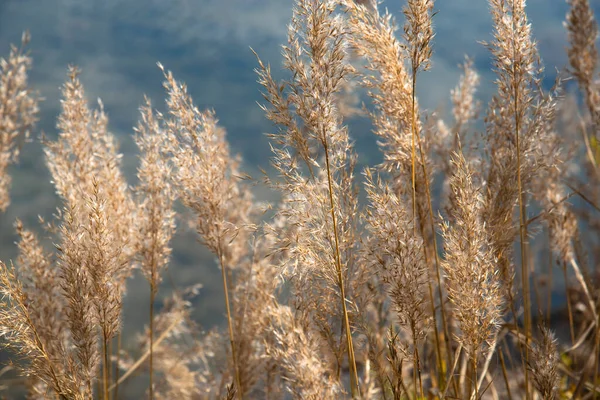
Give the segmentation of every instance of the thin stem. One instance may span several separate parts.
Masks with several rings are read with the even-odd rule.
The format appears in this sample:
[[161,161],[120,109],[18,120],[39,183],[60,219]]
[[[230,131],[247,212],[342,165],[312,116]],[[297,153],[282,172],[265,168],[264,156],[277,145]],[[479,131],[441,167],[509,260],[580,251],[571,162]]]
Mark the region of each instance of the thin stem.
[[120,369],[120,356],[122,345],[122,333],[120,330],[117,337],[116,365],[115,376],[115,387],[113,397],[113,399],[118,400],[119,389]]
[[570,263],[573,268],[576,277],[584,292],[586,296],[588,301],[588,305],[590,306],[590,311],[594,318],[594,323],[596,323],[598,318],[597,319],[597,314],[595,304],[592,296],[582,272],[579,266],[572,255],[569,260]]
[[503,353],[503,349],[501,349],[498,353],[499,358],[501,366],[501,369],[503,376],[506,388],[507,394],[507,399],[512,400],[512,397],[510,389],[510,385],[506,366]]
[[[472,366],[473,381],[474,385],[472,394],[471,398],[475,400],[479,399],[479,388],[477,374],[477,356],[476,351],[473,351],[473,354],[471,358]],[[483,373],[482,376],[483,378]]]
[[103,378],[103,396],[104,400],[110,400],[109,387],[109,381],[108,372],[109,364],[108,366],[109,361],[108,342],[108,337],[106,329],[103,329],[103,338],[102,342],[103,350],[103,372],[102,370]]
[[[571,257],[570,262],[574,270],[576,277],[583,289],[585,294],[588,299],[591,313],[594,320],[595,329],[594,330],[594,350],[595,354],[599,354],[597,352],[600,345],[600,325],[599,327],[600,320],[597,313],[596,309],[596,305],[593,297],[588,287],[580,268],[574,258],[575,257]],[[599,359],[600,357],[596,356],[594,362],[593,385],[593,392],[595,392],[597,383],[598,365]]]
[[[418,389],[419,398],[423,397],[423,388],[421,372],[421,366],[418,348],[416,326],[415,321],[411,321],[411,326],[413,341],[414,350],[413,354],[415,366],[414,371],[415,369],[415,387],[417,391]],[[417,384],[417,377],[418,379],[418,387]]]
[[[417,71],[413,63],[412,74],[411,107],[411,128],[412,132],[411,141],[411,164],[413,207],[413,226],[415,239],[417,235],[417,213],[416,190],[416,141],[417,135],[416,118],[416,94],[415,94],[417,79]],[[419,376],[419,381],[421,380],[416,339],[414,324],[412,327],[415,351],[414,349],[415,367]],[[437,334],[436,336],[436,341],[439,341]],[[419,393],[422,395],[422,388]],[[425,244],[425,237],[423,237],[424,241]],[[416,385],[416,378],[415,380],[415,387]],[[418,386],[421,388],[422,384]],[[426,254],[425,247],[424,250]],[[435,317],[435,312],[433,314]]]
[[[531,333],[531,321],[529,271],[526,249],[527,243],[527,229],[524,223],[524,218],[526,214],[526,208],[523,191],[521,168],[521,161],[519,133],[519,123],[520,119],[516,117],[516,130],[517,164],[517,181],[518,191],[519,213],[519,225],[521,261],[521,276],[524,304],[524,317],[526,344],[525,349],[525,359],[528,364],[529,360],[529,351],[528,346]],[[525,379],[527,383],[527,387],[529,387],[529,376],[527,368],[525,370]],[[515,100],[515,113],[517,106],[517,100]],[[528,399],[529,397],[529,390],[527,389]]]
[[[516,336],[519,337],[521,336],[518,322],[518,318],[517,313],[515,307],[515,303],[511,288],[512,284],[511,283],[511,287],[506,287],[506,293],[508,298],[509,308],[513,316],[514,322],[514,329],[516,332]],[[524,350],[523,348],[528,346],[523,344],[521,340],[517,341],[521,363],[523,369],[527,372],[527,367],[524,356]],[[510,353],[508,351],[509,361],[511,361],[511,365],[513,365],[512,359],[510,357]]]
[[445,379],[445,374],[446,372],[442,360],[441,346],[440,345],[439,332],[437,324],[437,319],[435,307],[435,299],[431,282],[428,280],[428,291],[429,297],[431,304],[431,310],[433,318],[433,324],[435,339],[435,346],[436,360],[438,364],[438,375],[440,382],[440,390],[444,390],[446,384]]
[[598,370],[600,358],[599,354],[600,348],[600,319],[596,318],[595,340],[594,347],[594,353],[596,355],[594,359],[594,371],[592,385],[593,385],[592,389],[592,393],[595,393],[598,383]]
[[224,261],[223,252],[219,247],[218,256],[222,274],[222,278],[224,291],[226,307],[228,326],[230,342],[235,373],[235,380],[237,388],[236,392],[239,399],[243,398],[241,386],[241,382],[234,338],[232,317],[229,298],[227,279],[227,273]]
[[447,381],[448,383],[445,388],[441,397],[441,399],[442,399],[446,398],[446,394],[448,389],[450,386],[450,381],[454,382],[455,384],[455,394],[458,395],[459,391],[456,384],[456,379],[454,379],[454,372],[458,363],[462,349],[462,345],[459,343],[455,353],[454,356],[454,362],[453,362],[451,370],[449,372]]
[[[550,248],[548,252],[549,258],[549,270],[547,286],[547,303],[546,318],[548,326],[552,325],[551,324],[551,317],[552,299],[553,277],[553,266],[554,264],[553,253]],[[548,230],[549,243],[551,243],[551,234]]]
[[[113,350],[112,345],[112,338],[109,338],[107,342],[107,353],[108,357],[107,370],[107,379],[109,386],[112,381],[112,354]],[[109,394],[109,399],[110,397],[110,392]]]
[[337,222],[335,211],[335,206],[333,196],[333,188],[327,140],[325,135],[323,135],[323,144],[325,152],[330,205],[330,210],[334,232],[335,248],[335,259],[338,282],[342,302],[343,322],[346,331],[346,335],[348,350],[348,355],[350,371],[351,389],[352,397],[354,398],[360,395],[359,383],[354,352],[351,330],[346,303],[346,299],[340,255]]
[[[520,131],[521,125],[519,97],[520,96],[517,78],[519,72],[516,67],[517,63],[517,59],[516,44],[513,43],[513,62],[512,66],[513,82],[513,95],[514,99],[513,108],[515,123],[516,149],[517,157],[517,179],[519,214],[519,229],[520,241],[521,263],[521,275],[524,303],[525,345],[525,363],[529,364],[529,342],[531,335],[531,309],[529,279],[529,270],[526,250],[527,244],[527,227],[525,223],[526,213],[526,207],[523,190],[522,175],[521,167],[522,167],[520,140]],[[526,397],[529,399],[530,395],[529,373],[528,368],[525,368]],[[514,12],[515,5],[513,0],[513,29],[516,29],[515,13]]]
[[[438,251],[437,241],[434,218],[429,180],[427,169],[425,163],[425,159],[421,141],[416,132],[416,104],[415,96],[417,72],[413,67],[413,89],[412,93],[413,113],[413,141],[416,137],[419,148],[422,170],[425,182],[425,186],[428,208],[430,225],[432,233],[432,238],[437,286],[437,292],[439,299],[442,322],[442,326],[446,348],[447,360],[447,365],[452,365],[452,354],[449,337],[448,327],[443,298],[439,256]],[[436,331],[436,351],[440,352],[439,338]],[[433,313],[434,325],[437,322],[436,313]],[[415,174],[413,169],[413,189],[415,186],[414,180]],[[441,362],[441,353],[440,356],[440,369],[443,370]],[[460,140],[458,142],[460,148]]]
[[470,389],[468,386],[468,364],[469,366],[468,354],[465,353],[462,357],[461,362],[461,367],[459,371],[459,385],[461,393],[456,396],[458,398],[462,398],[463,393],[465,397],[470,391]]
[[567,304],[567,312],[569,321],[570,335],[571,339],[571,343],[573,346],[576,342],[574,328],[574,323],[571,305],[568,280],[566,263],[563,260],[562,265],[563,273],[563,277],[565,284],[565,296]]
[[156,294],[155,285],[155,273],[154,268],[151,273],[150,292],[150,310],[149,335],[150,343],[149,366],[149,399],[152,400],[154,399],[153,384],[153,365],[154,325],[154,312],[155,292]]
[[498,341],[497,335],[494,339],[492,344],[487,351],[486,359],[483,365],[482,370],[476,386],[477,392],[481,391],[481,387],[486,376],[491,362],[492,358],[496,352],[496,349]]
[[[435,296],[433,292],[432,282],[428,279],[428,292],[431,311],[431,314],[433,318],[433,322],[432,325],[434,330],[436,361],[438,363],[438,367],[440,386],[442,391],[446,384],[445,379],[445,373],[446,373],[442,359],[442,354],[440,342],[439,331],[437,323],[437,318],[435,304]],[[423,251],[425,262],[429,266],[429,255],[426,246],[423,246]],[[420,225],[421,232],[422,238],[424,235],[423,226]]]
[[[431,193],[429,185],[429,178],[425,163],[424,154],[420,138],[418,138],[418,142],[422,168],[424,176],[426,193],[429,215],[429,220],[433,238],[432,239],[434,254],[435,267],[437,286],[437,293],[439,298],[443,332],[446,349],[448,365],[452,365],[453,361],[449,335],[447,319],[444,304],[442,289],[442,284],[440,270],[439,250],[438,249],[433,210],[432,203]],[[439,342],[438,338],[435,340]]]
[[411,143],[411,164],[412,186],[413,219],[414,235],[416,236],[417,213],[416,192],[416,138],[417,134],[416,121],[416,101],[415,97],[416,83],[416,70],[413,66],[412,75],[412,81],[411,104],[411,128],[412,132]]
[[[149,348],[133,365],[129,367],[129,368],[124,375],[120,377],[118,381],[113,384],[109,389],[109,391],[115,390],[117,386],[122,384],[130,376],[142,365],[149,355],[150,351]],[[172,323],[167,327],[154,343],[154,347],[158,346],[162,341],[166,339],[168,335],[177,325],[181,321],[181,317],[174,319]]]

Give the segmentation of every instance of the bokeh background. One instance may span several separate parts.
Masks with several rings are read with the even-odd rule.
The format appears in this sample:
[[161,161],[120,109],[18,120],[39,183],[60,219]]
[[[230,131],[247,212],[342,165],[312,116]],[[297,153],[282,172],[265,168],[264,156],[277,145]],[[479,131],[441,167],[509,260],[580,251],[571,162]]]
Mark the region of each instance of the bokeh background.
[[[189,90],[199,108],[214,108],[228,136],[233,151],[243,155],[245,171],[256,178],[260,177],[259,168],[268,169],[269,149],[265,133],[273,129],[256,103],[262,100],[254,71],[257,62],[249,47],[273,66],[274,74],[282,77],[280,46],[286,39],[286,31],[292,8],[292,0],[0,0],[0,56],[8,55],[10,43],[18,44],[23,30],[31,31],[30,55],[34,58],[30,84],[45,99],[41,104],[40,120],[31,142],[23,146],[20,163],[9,170],[13,178],[11,207],[0,217],[0,259],[7,261],[15,258],[16,250],[13,224],[16,218],[22,219],[27,227],[40,231],[37,216],[41,215],[48,220],[60,204],[52,186],[39,140],[41,132],[52,139],[56,138],[56,118],[60,110],[60,88],[65,79],[68,64],[80,66],[87,96],[92,104],[101,97],[109,117],[111,131],[119,138],[124,167],[131,184],[135,183],[136,151],[132,138],[144,94],[148,95],[158,109],[164,110],[162,75],[156,64],[157,60],[174,73],[176,78],[187,83]],[[479,96],[485,104],[493,89],[493,74],[490,70],[490,55],[480,41],[491,40],[491,21],[486,0],[441,0],[436,2],[434,54],[431,71],[423,74],[418,87],[419,100],[425,109],[443,111],[449,108],[449,92],[456,84],[465,54],[472,58],[482,78]],[[161,288],[160,296],[168,295],[173,288],[201,283],[203,287],[197,300],[194,315],[207,329],[224,322],[223,303],[219,272],[211,255],[197,243],[195,235],[182,224],[174,241],[174,255],[170,271]],[[528,12],[547,72],[549,85],[566,63],[566,35],[562,25],[567,9],[565,0],[529,0]],[[138,277],[130,283],[125,310],[126,341],[147,322],[147,283]],[[380,158],[368,121],[357,117],[350,126],[350,134],[355,141],[361,164],[376,164]],[[402,25],[402,1],[394,0],[384,3]],[[270,199],[274,195],[257,186],[256,195],[259,199]],[[600,16],[600,2],[592,1],[596,14]]]

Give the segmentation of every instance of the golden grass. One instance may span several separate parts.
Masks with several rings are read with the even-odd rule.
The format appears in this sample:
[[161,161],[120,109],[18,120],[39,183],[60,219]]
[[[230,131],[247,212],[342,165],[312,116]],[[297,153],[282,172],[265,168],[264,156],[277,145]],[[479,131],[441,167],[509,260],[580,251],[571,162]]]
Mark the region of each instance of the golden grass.
[[[58,140],[44,142],[47,164],[63,206],[49,230],[57,251],[46,252],[35,234],[16,221],[19,256],[13,263],[0,263],[0,332],[4,345],[14,351],[30,399],[122,399],[122,386],[136,374],[147,374],[149,399],[343,399],[595,398],[600,396],[598,373],[600,358],[600,258],[598,205],[600,201],[600,81],[596,43],[598,29],[588,0],[571,0],[566,22],[570,74],[581,91],[583,110],[563,94],[563,75],[550,91],[542,87],[543,70],[523,0],[490,0],[493,40],[486,44],[492,58],[497,90],[485,109],[475,98],[479,75],[468,58],[452,95],[452,123],[419,108],[417,78],[430,72],[434,40],[434,0],[406,0],[404,34],[398,37],[394,20],[375,0],[296,0],[282,59],[290,78],[279,83],[272,77],[271,68],[258,57],[257,73],[266,104],[260,106],[275,128],[271,137],[273,176],[265,176],[266,185],[280,194],[280,202],[259,205],[213,111],[199,111],[184,85],[159,64],[165,79],[167,114],[160,114],[147,98],[135,131],[140,154],[137,187],[129,187],[123,175],[120,156],[101,104],[90,109],[74,66],[63,87]],[[221,272],[228,329],[203,332],[190,316],[195,288],[182,288],[156,313],[156,294],[171,257],[177,201],[193,213],[198,240],[214,254]],[[0,65],[0,209],[9,206],[7,165],[17,161],[19,139],[27,136],[36,120],[38,97],[28,88],[27,71],[32,61],[16,46]],[[137,359],[121,350],[122,305],[128,279],[138,267],[150,285],[149,327],[138,335],[142,353]],[[346,122],[355,112],[347,91],[360,84],[372,102],[366,108],[383,155],[383,163],[362,170],[363,179],[356,179],[357,154]],[[551,301],[553,261],[563,268],[566,286],[567,325],[540,308]],[[439,199],[432,199],[432,183],[439,176],[446,186]],[[552,330],[570,330],[570,342],[556,340]],[[483,141],[475,131],[484,125]],[[261,211],[275,210],[267,219]]]

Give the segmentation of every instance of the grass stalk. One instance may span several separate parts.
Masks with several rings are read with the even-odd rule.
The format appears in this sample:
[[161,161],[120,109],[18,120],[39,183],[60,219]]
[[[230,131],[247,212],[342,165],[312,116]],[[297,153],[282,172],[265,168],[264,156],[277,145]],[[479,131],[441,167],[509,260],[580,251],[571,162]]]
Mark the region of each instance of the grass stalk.
[[115,387],[113,395],[113,400],[118,400],[119,392],[120,367],[122,343],[122,331],[119,331],[117,338],[116,362],[115,377]]
[[[421,142],[419,138],[418,140],[419,150],[424,178],[428,209],[430,227],[432,231],[432,242],[434,257],[437,288],[437,293],[440,303],[440,313],[445,345],[446,345],[447,365],[451,365],[453,364],[451,347],[447,321],[442,290],[442,285],[440,269],[439,251],[438,249],[437,240],[431,194],[429,183],[429,176],[425,164],[425,160]],[[439,338],[436,334],[436,345],[439,352]],[[435,324],[436,318],[436,314],[433,314]]]
[[447,383],[448,383],[444,389],[441,398],[444,399],[450,386],[450,382],[452,381],[454,383],[456,396],[457,394],[458,396],[458,390],[456,382],[456,379],[454,379],[454,373],[456,369],[460,355],[462,351],[462,344],[459,343],[454,355],[454,361],[450,370],[448,374]]
[[594,349],[594,353],[592,353],[597,355],[594,359],[594,369],[592,385],[592,393],[596,393],[598,385],[598,373],[600,358],[598,355],[600,352],[600,326],[599,328],[600,321],[597,316],[596,320],[595,337]]
[[150,287],[150,300],[149,311],[150,315],[149,330],[150,350],[149,359],[149,399],[152,400],[154,399],[153,385],[153,377],[154,373],[153,369],[154,337],[154,306],[156,290],[155,289],[155,272],[153,268],[152,273]]
[[[520,247],[521,259],[521,278],[524,306],[525,344],[525,363],[529,364],[529,341],[532,333],[531,324],[531,306],[529,276],[529,269],[526,249],[527,245],[527,227],[525,223],[526,217],[526,205],[523,191],[522,174],[522,163],[520,139],[521,119],[521,114],[519,100],[520,96],[517,78],[512,80],[513,92],[513,108],[515,124],[515,135],[517,162],[517,188],[518,192],[519,224]],[[513,44],[512,74],[515,78],[520,72],[515,69],[518,62],[517,57],[516,45]],[[527,399],[530,399],[530,389],[529,374],[528,367],[524,369]],[[515,13],[513,11],[513,29],[516,29]],[[513,0],[513,9],[515,8]]]
[[565,262],[562,262],[563,277],[565,284],[565,296],[567,307],[567,311],[569,323],[570,335],[571,341],[571,345],[574,345],[576,343],[574,327],[574,323],[571,303],[569,289],[567,270]]
[[417,236],[417,212],[416,189],[416,138],[417,134],[416,119],[416,101],[415,97],[416,83],[416,69],[413,67],[412,76],[411,108],[411,129],[412,133],[411,144],[411,167],[412,187],[413,219],[414,235]]
[[[472,357],[471,355],[472,376],[473,376],[472,381],[472,386],[473,384],[471,399],[476,400],[479,398],[479,386],[477,370],[477,352],[473,352]],[[484,374],[482,374],[483,378]]]
[[[553,253],[550,248],[548,252],[549,262],[548,260],[549,269],[548,280],[546,284],[547,290],[546,289],[547,295],[546,323],[549,325],[551,324],[551,318],[552,298],[553,276],[553,270],[554,260]],[[551,243],[551,236],[548,230],[548,242]]]
[[[412,115],[413,137],[413,157],[415,157],[415,138],[418,144],[422,169],[424,178],[428,209],[430,227],[432,232],[432,242],[435,265],[435,269],[437,284],[437,293],[440,303],[441,322],[444,335],[444,339],[446,347],[447,365],[452,365],[453,363],[447,322],[443,298],[439,254],[437,242],[432,202],[429,184],[429,177],[425,163],[425,159],[421,141],[416,132],[416,100],[415,95],[417,76],[417,70],[413,66],[412,73],[413,79],[411,100],[413,111]],[[441,360],[441,352],[439,336],[437,333],[437,317],[435,311],[432,314],[434,319],[436,350],[439,355],[439,365],[443,377],[444,369]],[[412,159],[413,175],[413,203],[416,207],[415,197],[416,199],[415,172],[415,158]],[[416,209],[413,207],[413,212],[416,219]]]
[[221,248],[219,248],[218,255],[219,262],[222,274],[222,279],[225,299],[230,345],[232,353],[232,357],[234,366],[234,369],[237,398],[241,400],[243,398],[241,386],[241,382],[239,370],[239,366],[237,356],[234,336],[232,315],[230,305],[226,266],[225,267],[223,252]]
[[109,385],[109,378],[108,374],[109,366],[108,334],[105,328],[103,328],[102,342],[103,354],[102,376],[103,398],[105,400],[110,400]]
[[355,398],[360,395],[360,391],[351,330],[348,313],[346,305],[346,299],[342,268],[341,263],[341,257],[339,247],[339,241],[337,223],[337,219],[335,213],[335,203],[333,197],[333,187],[329,156],[329,151],[326,136],[324,136],[323,144],[324,148],[326,164],[329,194],[330,208],[334,233],[335,249],[335,257],[336,269],[342,305],[343,318],[343,322],[346,333],[346,337],[348,350],[348,357],[350,372],[351,397]]
[[[109,391],[116,390],[117,386],[123,384],[146,360],[149,356],[150,350],[148,349],[134,364],[130,366],[128,370],[114,383],[109,387]],[[166,339],[168,335],[180,322],[180,318],[176,318],[155,341],[153,346],[156,347]]]
[[[412,330],[414,348],[413,353],[414,360],[415,380],[415,387],[417,391],[418,389],[419,398],[423,397],[424,393],[422,379],[421,363],[419,353],[417,340],[417,336],[416,327],[413,320],[411,323],[411,332]],[[417,383],[417,378],[418,380],[418,386]]]
[[503,379],[505,383],[506,392],[507,394],[507,399],[512,400],[512,396],[510,388],[510,381],[509,381],[507,369],[502,349],[500,349],[499,353],[498,351],[498,356],[500,363]]

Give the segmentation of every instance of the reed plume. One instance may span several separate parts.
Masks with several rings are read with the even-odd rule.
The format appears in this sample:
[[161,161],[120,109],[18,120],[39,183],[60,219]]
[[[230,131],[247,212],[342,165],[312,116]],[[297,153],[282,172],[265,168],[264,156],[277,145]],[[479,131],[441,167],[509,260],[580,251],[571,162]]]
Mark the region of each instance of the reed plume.
[[395,195],[391,188],[385,185],[379,180],[375,181],[369,169],[365,171],[365,182],[369,205],[366,217],[366,225],[369,236],[366,242],[365,257],[370,269],[374,269],[386,285],[389,298],[397,315],[398,320],[413,344],[406,346],[412,354],[415,373],[414,389],[422,393],[422,378],[420,348],[429,330],[431,317],[429,310],[427,291],[427,283],[430,278],[424,259],[423,242],[420,237],[414,238],[411,231],[413,222],[399,196]]
[[1,106],[0,111],[0,211],[4,212],[10,203],[9,193],[11,181],[7,168],[18,161],[21,147],[25,140],[29,138],[30,133],[38,119],[39,108],[38,104],[41,99],[34,91],[29,88],[28,77],[28,71],[31,67],[33,61],[24,50],[30,39],[29,33],[24,31],[21,41],[21,47],[12,46],[8,58],[0,58],[0,102]]
[[459,324],[460,332],[456,338],[466,351],[470,359],[475,377],[474,381],[477,381],[477,363],[480,355],[485,355],[494,348],[502,318],[504,301],[495,253],[488,229],[482,219],[484,206],[484,198],[481,188],[475,184],[471,170],[461,152],[455,154],[453,161],[454,173],[450,179],[450,185],[455,201],[455,206],[452,210],[452,224],[445,222],[442,227],[445,255],[442,265],[446,278],[446,286],[449,298],[453,306],[453,312]]
[[[341,16],[335,15],[336,1],[299,0],[296,4],[288,34],[288,45],[283,47],[284,65],[294,76],[291,80],[278,84],[271,76],[270,68],[259,61],[259,82],[265,89],[264,97],[271,107],[263,107],[268,118],[279,126],[279,133],[272,135],[274,156],[272,163],[281,179],[273,186],[284,194],[284,201],[290,203],[281,213],[296,230],[295,240],[287,247],[289,259],[286,263],[290,268],[299,309],[311,317],[320,333],[330,341],[339,376],[343,352],[347,353],[353,397],[359,394],[357,372],[349,307],[352,303],[348,289],[354,264],[353,251],[357,198],[353,180],[354,152],[337,106],[338,102],[336,95],[352,70],[347,61],[347,32]],[[339,323],[331,318],[341,321],[341,331],[345,333],[345,342],[338,342],[331,330]],[[334,308],[334,304],[341,304],[341,310]]]
[[136,130],[138,134],[136,142],[141,152],[138,174],[139,183],[136,189],[138,196],[138,211],[140,216],[136,221],[140,239],[137,243],[136,252],[143,272],[150,284],[150,307],[149,330],[150,340],[149,344],[150,354],[149,360],[150,370],[149,398],[153,400],[153,368],[154,306],[155,298],[161,279],[160,271],[168,265],[171,252],[170,240],[174,233],[175,225],[175,213],[173,209],[174,193],[169,181],[170,171],[163,155],[164,139],[161,135],[163,132],[153,112],[150,100],[146,98],[146,105],[141,108],[142,117]]
[[565,23],[568,33],[569,46],[567,52],[571,68],[571,72],[577,81],[580,89],[584,96],[586,106],[591,116],[592,128],[592,133],[597,141],[600,140],[600,88],[598,84],[598,52],[596,44],[598,37],[598,26],[588,0],[568,0],[570,7]]
[[547,327],[541,327],[541,339],[532,345],[531,354],[532,363],[531,368],[534,384],[544,400],[555,400],[558,396],[559,377],[558,372],[559,357],[557,341],[553,333]]
[[167,106],[170,118],[165,120],[170,164],[175,178],[177,195],[196,215],[196,228],[202,241],[216,256],[221,269],[225,298],[231,350],[237,394],[241,397],[241,385],[238,354],[236,347],[237,340],[234,335],[233,312],[230,305],[229,287],[227,281],[231,270],[236,268],[247,252],[246,242],[249,232],[253,204],[251,193],[241,180],[238,171],[239,161],[230,154],[223,129],[218,126],[214,113],[210,111],[200,112],[195,106],[184,85],[176,81],[170,72],[165,72],[160,63],[166,79],[164,86],[168,94]]

